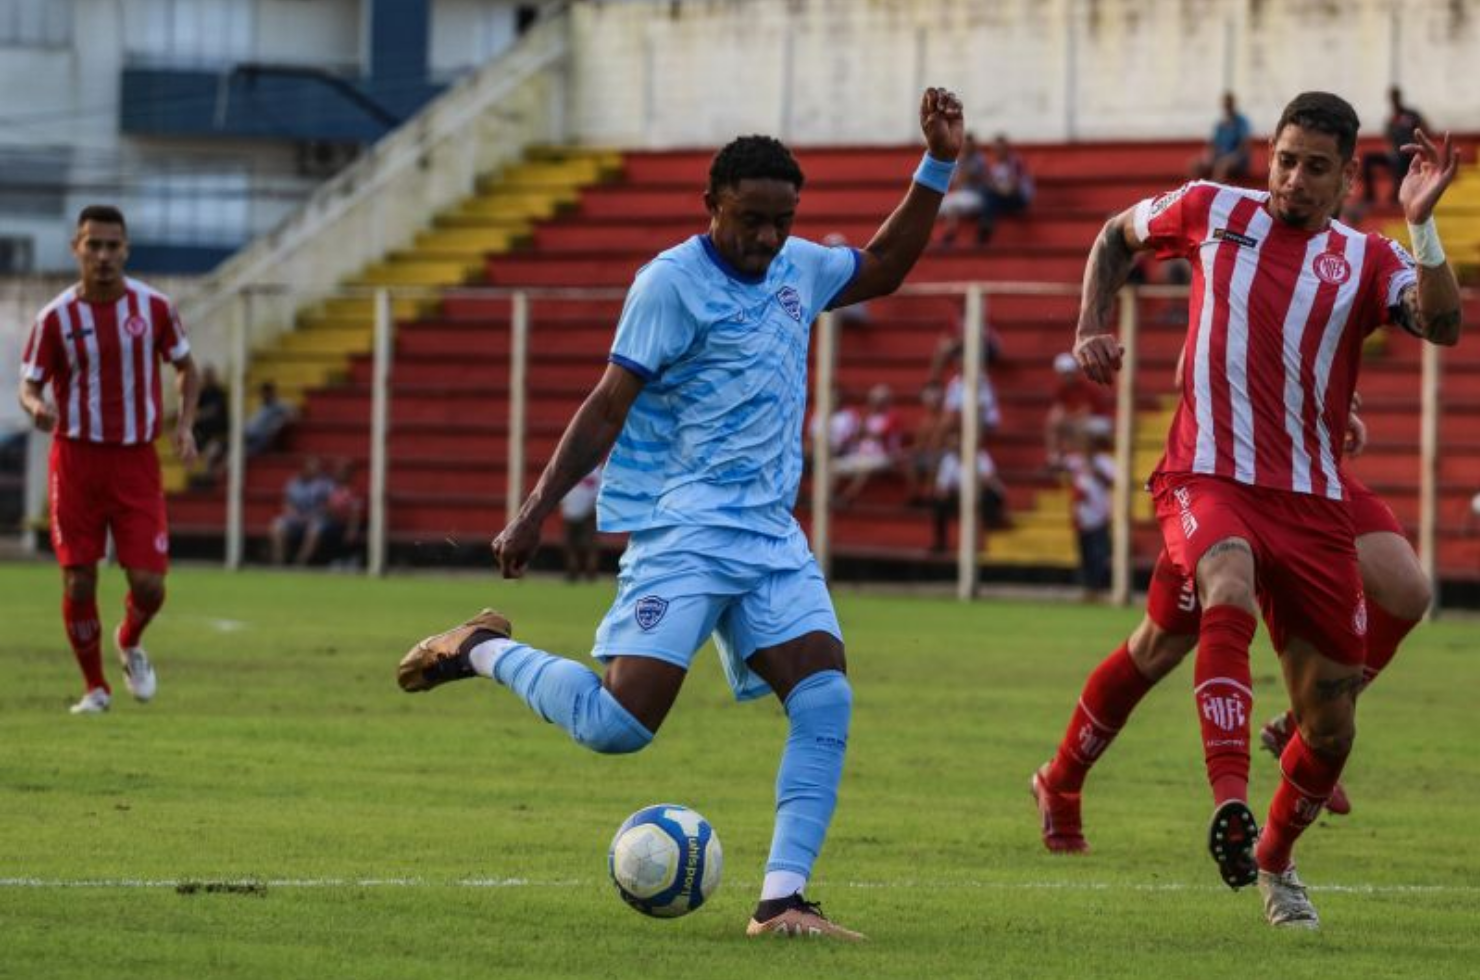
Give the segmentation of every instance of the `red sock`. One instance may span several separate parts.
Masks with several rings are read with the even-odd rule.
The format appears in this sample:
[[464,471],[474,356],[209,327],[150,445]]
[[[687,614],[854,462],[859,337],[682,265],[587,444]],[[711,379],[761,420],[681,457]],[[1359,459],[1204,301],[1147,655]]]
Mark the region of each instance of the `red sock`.
[[1292,847],[1303,832],[1319,815],[1338,780],[1345,763],[1345,758],[1331,759],[1310,752],[1298,731],[1289,740],[1280,760],[1282,778],[1271,803],[1269,815],[1256,848],[1256,861],[1262,870],[1281,873],[1292,867]]
[[1079,792],[1089,770],[1113,740],[1143,696],[1155,685],[1136,668],[1127,644],[1122,644],[1103,661],[1089,676],[1060,745],[1046,775],[1048,785],[1058,792]]
[[101,688],[111,692],[103,671],[100,638],[101,631],[96,600],[76,601],[64,596],[62,608],[65,627],[75,657],[85,679],[87,690]]
[[151,606],[143,602],[131,591],[126,598],[125,618],[119,634],[119,644],[125,648],[138,646],[144,630],[164,603],[164,592],[161,588],[157,601]]
[[1401,642],[1420,621],[1403,619],[1394,616],[1376,603],[1368,601],[1367,608],[1366,657],[1363,674],[1364,686],[1369,685],[1387,666],[1395,655]]
[[1205,610],[1202,616],[1194,679],[1208,777],[1217,806],[1227,801],[1248,799],[1252,697],[1250,650],[1257,623],[1252,615],[1234,606],[1220,605]]

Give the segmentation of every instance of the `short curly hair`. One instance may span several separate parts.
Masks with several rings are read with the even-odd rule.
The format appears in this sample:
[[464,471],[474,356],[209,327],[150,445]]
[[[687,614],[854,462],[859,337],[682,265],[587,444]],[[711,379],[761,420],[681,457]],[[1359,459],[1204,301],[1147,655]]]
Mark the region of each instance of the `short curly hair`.
[[746,179],[775,179],[791,183],[800,192],[804,183],[804,176],[792,153],[778,140],[764,135],[750,135],[737,138],[718,151],[712,160],[709,172],[709,191],[714,194],[727,187],[733,188]]

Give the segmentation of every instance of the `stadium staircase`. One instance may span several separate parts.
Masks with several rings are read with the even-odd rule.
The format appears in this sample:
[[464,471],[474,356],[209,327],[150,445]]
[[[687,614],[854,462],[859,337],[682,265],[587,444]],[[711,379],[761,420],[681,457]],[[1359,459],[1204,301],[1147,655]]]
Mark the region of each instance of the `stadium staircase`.
[[[413,249],[388,256],[356,278],[362,284],[612,287],[611,299],[535,299],[531,305],[527,458],[532,476],[547,462],[566,421],[602,371],[625,285],[651,254],[705,228],[701,199],[708,153],[564,154],[551,150],[487,183],[486,193],[436,217]],[[480,550],[504,518],[509,300],[463,294],[428,303],[398,302],[388,482],[390,538],[408,560],[436,561],[470,545]],[[1003,222],[989,246],[932,247],[911,276],[911,283],[990,282],[1078,283],[1087,249],[1107,216],[1144,196],[1179,185],[1194,143],[1085,143],[1023,148],[1038,187],[1030,214]],[[1003,424],[985,439],[1009,488],[1010,528],[986,539],[983,564],[1065,578],[1076,563],[1067,491],[1043,465],[1042,426],[1053,384],[1052,358],[1070,344],[1078,302],[1070,292],[1060,296],[990,295],[987,315],[1002,344],[990,374],[1002,406]],[[367,300],[332,300],[299,316],[297,329],[254,360],[253,379],[275,379],[302,408],[280,451],[253,459],[247,479],[247,534],[260,537],[278,508],[282,484],[306,453],[364,461],[368,455],[371,326]],[[918,415],[917,396],[940,338],[959,329],[960,299],[938,295],[891,296],[869,304],[867,321],[843,326],[837,377],[842,397],[856,405],[876,382],[888,383],[910,429]],[[862,246],[896,203],[920,151],[900,148],[817,148],[797,152],[808,179],[794,233],[816,239],[835,234]],[[1386,497],[1410,530],[1418,518],[1418,344],[1399,337],[1372,347],[1362,382],[1372,446],[1352,467]],[[1480,578],[1480,539],[1470,534],[1469,501],[1480,484],[1480,347],[1462,345],[1445,353],[1440,504],[1440,569],[1447,577]],[[932,554],[930,515],[909,505],[902,479],[886,473],[832,520],[837,557],[946,569],[952,552]],[[1158,457],[1170,412],[1168,394],[1185,326],[1180,301],[1144,302],[1134,477],[1143,480]],[[1468,173],[1441,221],[1456,262],[1480,275],[1480,175]],[[219,535],[224,507],[217,489],[175,493],[170,510],[178,534]],[[1138,495],[1135,553],[1144,566],[1160,542],[1144,495]],[[1397,213],[1378,209],[1369,220],[1383,228]]]

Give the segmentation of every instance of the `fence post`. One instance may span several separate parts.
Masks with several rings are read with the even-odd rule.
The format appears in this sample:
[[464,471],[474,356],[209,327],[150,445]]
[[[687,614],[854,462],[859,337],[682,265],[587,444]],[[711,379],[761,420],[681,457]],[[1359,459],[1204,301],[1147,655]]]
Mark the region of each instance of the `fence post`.
[[374,335],[370,442],[369,511],[367,575],[380,576],[385,573],[387,550],[387,502],[386,495],[389,423],[389,380],[392,350],[393,320],[390,291],[382,286],[374,292]]
[[1427,343],[1422,345],[1421,366],[1420,477],[1419,522],[1419,554],[1421,567],[1433,586],[1433,599],[1426,618],[1432,618],[1440,612],[1437,551],[1438,427],[1439,420],[1440,352],[1438,345]]
[[973,599],[976,593],[979,571],[979,518],[980,480],[977,464],[981,420],[980,397],[984,315],[984,293],[980,283],[971,283],[966,290],[963,332],[960,458],[959,519],[957,597],[963,601]]
[[816,367],[814,386],[811,504],[811,545],[814,556],[825,578],[831,576],[830,504],[832,481],[832,448],[830,444],[830,421],[835,408],[834,399],[836,352],[836,317],[832,311],[825,311],[819,317],[817,326]]
[[244,439],[248,351],[247,338],[252,326],[252,293],[244,287],[237,295],[232,318],[229,322],[229,415],[226,514],[225,568],[235,571],[241,568],[244,556],[244,490],[246,457]]
[[511,523],[515,518],[522,503],[525,469],[525,456],[529,311],[529,300],[527,292],[517,291],[511,297],[511,325],[509,379],[509,410],[507,460],[506,523]]
[[1136,419],[1135,387],[1138,368],[1138,317],[1137,290],[1127,285],[1119,291],[1119,340],[1123,348],[1122,363],[1118,378],[1115,429],[1116,481],[1113,488],[1112,538],[1112,570],[1111,599],[1115,605],[1124,607],[1130,604],[1131,589],[1132,499],[1132,485],[1136,476],[1133,471],[1135,455]]

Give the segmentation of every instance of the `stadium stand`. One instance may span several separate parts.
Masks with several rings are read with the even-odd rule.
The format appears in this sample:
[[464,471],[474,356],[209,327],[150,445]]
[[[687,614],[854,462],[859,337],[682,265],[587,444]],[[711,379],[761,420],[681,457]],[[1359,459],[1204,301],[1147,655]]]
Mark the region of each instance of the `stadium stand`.
[[[611,287],[612,299],[535,299],[531,305],[527,458],[532,478],[548,459],[566,421],[601,370],[620,306],[619,292],[651,254],[705,228],[701,197],[709,154],[695,151],[610,154],[543,151],[483,184],[481,194],[434,218],[413,248],[389,255],[357,276],[356,284]],[[466,293],[435,301],[397,301],[388,487],[390,538],[401,545],[428,540],[483,542],[503,524],[506,481],[509,300]],[[990,246],[931,250],[916,267],[911,283],[1012,282],[1078,284],[1089,245],[1108,214],[1150,194],[1180,185],[1195,142],[1044,144],[1022,147],[1039,187],[1031,213],[1005,221]],[[987,315],[1001,339],[1002,357],[991,368],[1004,422],[987,440],[1009,491],[1010,529],[989,536],[984,564],[1067,572],[1076,565],[1067,493],[1044,467],[1040,425],[1052,388],[1052,359],[1071,339],[1078,298],[1067,289],[1060,295],[990,295]],[[365,461],[369,440],[371,319],[368,300],[335,299],[300,315],[297,328],[254,357],[251,379],[274,378],[302,412],[282,451],[252,460],[246,491],[246,533],[261,537],[277,506],[278,490],[303,453]],[[959,325],[959,297],[903,294],[872,303],[868,323],[847,327],[840,344],[837,384],[855,398],[880,381],[898,391],[907,429],[939,337]],[[1353,468],[1387,498],[1410,529],[1418,519],[1418,344],[1396,338],[1372,344],[1361,387],[1373,444]],[[915,147],[799,149],[808,180],[794,233],[817,239],[836,232],[863,244],[898,198],[900,182],[919,155]],[[1480,542],[1461,532],[1480,475],[1480,348],[1465,344],[1444,354],[1439,570],[1447,577],[1480,578]],[[931,563],[929,512],[908,506],[903,479],[890,473],[875,480],[856,504],[832,515],[835,556]],[[1173,301],[1143,307],[1134,479],[1144,479],[1157,458],[1169,418],[1172,371],[1184,332]],[[1470,178],[1441,215],[1458,264],[1474,275],[1480,265],[1480,183]],[[177,491],[169,503],[177,537],[219,537],[224,506],[218,489]],[[1135,555],[1145,565],[1160,543],[1146,500],[1138,494]],[[1369,219],[1386,231],[1397,213],[1377,210]]]

